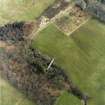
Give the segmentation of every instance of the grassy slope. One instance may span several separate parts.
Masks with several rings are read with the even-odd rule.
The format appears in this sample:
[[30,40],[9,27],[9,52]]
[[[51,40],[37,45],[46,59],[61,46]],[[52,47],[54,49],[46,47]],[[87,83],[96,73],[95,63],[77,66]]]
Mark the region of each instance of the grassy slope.
[[[0,0],[0,20],[2,24],[7,22],[14,21],[21,21],[21,20],[25,21],[29,20],[33,20],[41,14],[48,6],[52,4],[55,0]],[[35,1],[34,3],[32,2]]]
[[36,104],[30,101],[21,93],[13,87],[7,82],[1,78],[0,79],[0,105],[34,105]]
[[[67,37],[53,26],[54,25],[51,25],[42,31],[40,33],[33,44],[34,47],[38,47],[43,53],[47,53],[48,55],[53,57],[55,58],[57,63],[64,68],[68,73],[69,77],[71,77],[75,84],[76,84],[85,92],[89,94],[92,98],[90,101],[89,105],[104,105],[105,103],[105,78],[104,80],[105,74],[105,58],[104,60],[105,54],[105,25],[95,20],[90,20],[87,24],[82,27],[69,37]],[[73,105],[71,99],[69,105]]]
[[55,105],[81,105],[79,98],[78,100],[75,96],[68,94],[70,93],[64,92],[59,98],[56,102]]

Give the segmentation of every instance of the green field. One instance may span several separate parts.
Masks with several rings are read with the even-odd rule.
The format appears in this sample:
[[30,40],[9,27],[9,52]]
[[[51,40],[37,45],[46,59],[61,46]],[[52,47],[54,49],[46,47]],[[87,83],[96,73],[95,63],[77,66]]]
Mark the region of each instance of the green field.
[[37,18],[49,5],[53,4],[55,0],[0,0],[0,24],[4,24],[8,22],[19,21],[28,21],[35,20],[35,18]]
[[[93,19],[86,24],[78,30],[71,35],[72,36],[68,37],[62,33],[52,24],[38,34],[36,39],[33,44],[33,46],[38,48],[44,53],[49,55],[50,57],[55,58],[56,62],[57,63],[63,68],[65,69],[68,74],[69,77],[72,78],[73,82],[80,87],[80,89],[91,96],[91,100],[89,101],[89,105],[104,105],[105,103],[105,79],[104,81],[105,73],[105,25]],[[73,105],[72,100],[70,100],[69,103],[69,105]],[[66,105],[67,100],[66,102],[65,100],[65,105]]]

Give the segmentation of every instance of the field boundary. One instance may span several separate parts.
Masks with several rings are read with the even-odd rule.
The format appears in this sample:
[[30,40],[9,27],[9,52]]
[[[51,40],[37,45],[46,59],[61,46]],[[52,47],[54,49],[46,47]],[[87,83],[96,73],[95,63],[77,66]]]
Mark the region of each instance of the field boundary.
[[54,17],[47,22],[43,24],[45,25],[40,26],[37,31],[35,30],[34,29],[29,37],[31,40],[42,30],[48,26],[50,24],[55,22],[55,20],[61,17],[65,14],[68,14],[68,11],[72,9],[72,7],[76,4],[73,3],[69,5],[65,10],[61,11]]

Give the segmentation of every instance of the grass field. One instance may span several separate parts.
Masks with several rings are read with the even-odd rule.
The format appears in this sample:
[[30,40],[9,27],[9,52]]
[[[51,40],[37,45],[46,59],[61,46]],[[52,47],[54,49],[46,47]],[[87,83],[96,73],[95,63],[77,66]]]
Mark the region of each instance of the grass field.
[[[93,19],[86,24],[78,30],[75,32],[69,37],[66,36],[62,33],[53,25],[52,24],[47,27],[47,28],[40,32],[33,44],[33,46],[39,48],[43,53],[47,54],[53,58],[55,58],[56,62],[62,67],[65,69],[68,74],[69,77],[72,78],[73,82],[79,86],[81,90],[82,90],[90,96],[91,96],[91,100],[89,101],[89,105],[104,105],[105,103],[105,78],[104,80],[105,74],[105,25]],[[69,99],[69,104],[67,105],[75,105],[71,102],[73,101]],[[67,104],[65,100],[65,105]]]
[[3,24],[8,23],[6,22],[20,21],[24,20],[22,21],[26,21],[29,20],[27,21],[35,20],[35,18],[39,16],[49,5],[54,4],[52,3],[56,0],[0,0],[0,23]]

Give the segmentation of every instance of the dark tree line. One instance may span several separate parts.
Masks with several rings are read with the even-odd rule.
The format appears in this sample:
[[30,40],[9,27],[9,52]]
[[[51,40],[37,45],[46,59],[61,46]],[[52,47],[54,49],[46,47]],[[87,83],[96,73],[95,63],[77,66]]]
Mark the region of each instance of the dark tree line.
[[97,18],[101,21],[105,22],[105,3],[104,5],[105,1],[105,0],[98,0],[100,1],[94,0],[77,0],[76,5],[80,6],[82,10],[83,9],[85,11],[89,12],[90,14],[96,18]]
[[87,10],[87,11],[93,15],[93,16],[97,18],[101,21],[104,21],[105,23],[105,5],[102,4],[98,2],[97,3],[93,3],[88,5]]
[[24,31],[23,33],[24,22],[16,22],[12,24],[7,24],[4,26],[0,27],[0,40],[5,41],[12,42],[10,43],[15,43],[20,41],[24,41]]

